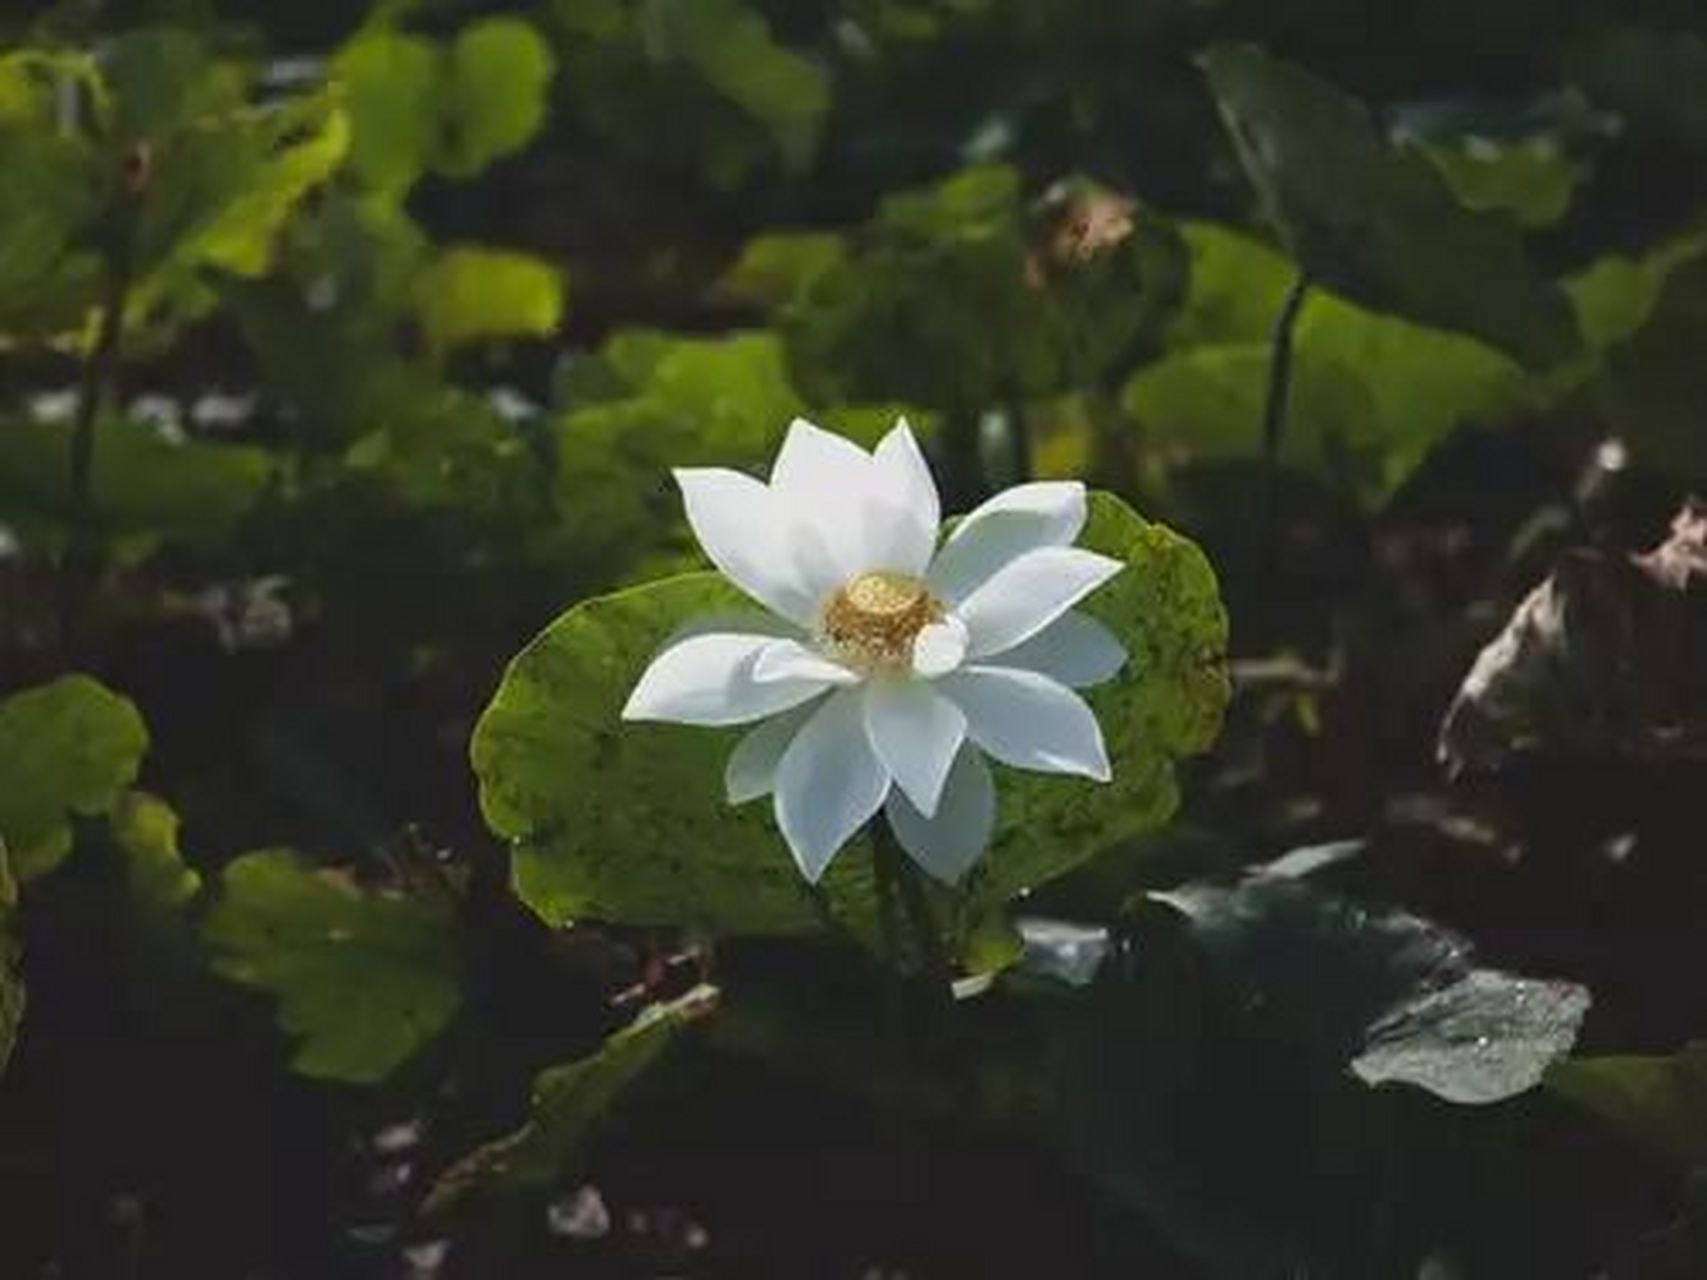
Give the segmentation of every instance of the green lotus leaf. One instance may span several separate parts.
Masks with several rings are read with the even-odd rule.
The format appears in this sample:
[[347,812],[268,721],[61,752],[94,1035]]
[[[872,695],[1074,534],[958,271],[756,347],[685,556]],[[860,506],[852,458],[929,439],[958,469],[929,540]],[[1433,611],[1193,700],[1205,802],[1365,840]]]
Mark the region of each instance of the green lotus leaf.
[[[869,937],[877,914],[872,858],[862,839],[841,850],[817,891],[804,884],[763,803],[732,807],[723,798],[723,764],[741,731],[621,722],[620,710],[644,668],[672,635],[696,620],[750,609],[736,589],[713,572],[679,576],[584,602],[549,624],[513,661],[473,734],[472,755],[487,823],[513,846],[516,890],[543,919],[556,924],[587,917],[630,923],[696,925],[731,933],[770,934],[813,931],[829,919]],[[1178,802],[1172,766],[1213,739],[1228,692],[1222,661],[1226,622],[1211,569],[1192,542],[1141,518],[1117,498],[1095,494],[1081,546],[1124,559],[1129,567],[1085,606],[1120,635],[1131,656],[1119,678],[1088,693],[1107,740],[1115,778],[1107,787],[1055,776],[999,770],[999,825],[983,865],[964,887],[962,900],[982,908],[1070,870],[1111,844],[1157,828]]]
[[133,703],[86,676],[71,675],[0,701],[0,839],[9,853],[11,869],[19,881],[29,881],[54,869],[73,848],[72,816],[97,817],[109,812],[134,779],[149,738],[143,722]]

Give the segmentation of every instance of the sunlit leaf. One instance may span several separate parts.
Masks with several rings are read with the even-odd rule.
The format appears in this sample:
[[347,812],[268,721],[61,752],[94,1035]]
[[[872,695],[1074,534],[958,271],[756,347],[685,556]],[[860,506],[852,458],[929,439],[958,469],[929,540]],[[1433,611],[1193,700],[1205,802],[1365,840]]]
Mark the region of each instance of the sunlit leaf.
[[661,1057],[681,1031],[716,1008],[717,988],[703,985],[670,1002],[648,1006],[631,1024],[612,1035],[594,1055],[542,1071],[535,1079],[528,1119],[517,1131],[481,1146],[442,1172],[423,1206],[426,1213],[443,1212],[473,1193],[502,1194],[526,1188],[548,1186],[573,1168],[590,1131],[626,1090]]
[[274,239],[300,200],[332,175],[345,156],[350,139],[346,115],[323,99],[305,100],[281,119],[267,121],[259,130],[265,143],[278,142],[262,150],[255,164],[224,201],[211,204],[204,222],[174,248],[174,265],[212,267],[243,276],[256,276],[269,266]]
[[430,40],[381,28],[365,32],[339,50],[331,62],[331,73],[343,87],[346,105],[352,122],[351,155],[353,164],[373,187],[386,192],[398,192],[410,186],[425,167],[438,137],[439,51]]
[[436,167],[453,177],[468,177],[478,173],[493,161],[520,148],[532,138],[545,118],[555,61],[550,48],[532,25],[514,17],[493,17],[476,22],[461,30],[448,50],[441,93],[446,133],[435,158]]
[[133,790],[120,797],[112,808],[110,819],[114,840],[124,857],[126,881],[132,900],[147,917],[166,917],[186,906],[199,893],[202,881],[198,873],[186,865],[178,844],[179,818],[169,804],[152,794]]
[[1118,498],[1100,493],[1092,495],[1091,512],[1079,545],[1123,561],[1127,568],[1080,607],[1118,634],[1130,657],[1116,680],[1083,692],[1103,730],[1114,772],[1111,783],[1084,789],[1045,775],[997,767],[998,823],[992,847],[975,873],[973,895],[990,908],[1081,865],[1114,844],[1157,830],[1172,817],[1178,801],[1175,764],[1207,749],[1217,737],[1229,692],[1225,663],[1227,620],[1212,567],[1194,543],[1164,526],[1144,520]]
[[352,162],[375,189],[393,195],[407,189],[429,168],[453,177],[469,178],[526,144],[544,121],[556,62],[551,49],[531,24],[518,18],[501,16],[479,20],[462,29],[447,45],[382,26],[369,28],[339,50],[332,62],[332,72],[343,86],[353,125]]
[[13,695],[0,703],[0,838],[9,853],[11,870],[24,883],[53,870],[70,851],[73,841],[72,817],[95,817],[107,813],[132,783],[148,743],[148,733],[133,703],[86,676],[73,675]]
[[[1287,292],[1298,273],[1298,265],[1277,250],[1251,236],[1217,223],[1204,221],[1186,221],[1179,228],[1190,254],[1190,273],[1187,294],[1164,332],[1168,345],[1178,347],[1210,343],[1267,342]],[[1318,293],[1301,314],[1304,320],[1321,299]]]
[[184,322],[210,311],[220,301],[212,282],[216,276],[257,277],[271,266],[279,234],[305,197],[331,179],[345,157],[350,139],[347,118],[327,95],[315,95],[275,108],[247,110],[181,134],[162,149],[143,199],[137,249],[142,269],[128,297],[127,322],[133,333],[149,323]]
[[[1466,423],[1496,421],[1523,403],[1528,386],[1523,370],[1505,355],[1473,339],[1367,310],[1324,290],[1311,293],[1296,324],[1282,458],[1377,501],[1391,493],[1453,428]],[[1268,336],[1293,270],[1282,256],[1224,228],[1200,222],[1184,228],[1193,258],[1189,293],[1168,332],[1178,350],[1132,375],[1122,400],[1160,460],[1218,460],[1260,457],[1272,349]]]
[[415,284],[416,303],[428,341],[436,350],[445,350],[467,342],[494,338],[551,335],[561,322],[564,304],[562,276],[552,266],[530,255],[464,244],[444,250],[422,273]]
[[461,1002],[461,951],[454,903],[435,893],[404,894],[361,887],[341,872],[317,869],[289,850],[271,850],[243,855],[223,869],[219,898],[203,924],[203,936],[221,976],[277,997],[279,1027],[298,1043],[291,1066],[303,1075],[362,1084],[383,1080],[436,1036],[451,1020]]
[[[1137,371],[1123,390],[1123,405],[1142,430],[1146,446],[1165,458],[1203,462],[1262,456],[1263,418],[1269,381],[1270,349],[1266,344],[1208,345],[1186,349]],[[1378,473],[1379,431],[1374,404],[1361,377],[1336,363],[1299,352],[1295,357],[1287,405],[1282,457],[1294,465],[1336,473],[1348,486],[1371,487]]]

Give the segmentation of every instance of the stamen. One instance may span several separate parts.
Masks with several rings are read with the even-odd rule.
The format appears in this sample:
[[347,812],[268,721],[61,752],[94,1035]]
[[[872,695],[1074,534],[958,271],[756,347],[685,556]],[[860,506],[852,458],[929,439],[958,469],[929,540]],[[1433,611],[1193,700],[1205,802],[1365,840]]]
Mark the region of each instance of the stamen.
[[862,574],[845,585],[830,600],[822,615],[825,638],[849,661],[866,668],[900,668],[910,666],[914,639],[923,628],[942,617],[942,609],[921,580],[904,574],[883,571]]

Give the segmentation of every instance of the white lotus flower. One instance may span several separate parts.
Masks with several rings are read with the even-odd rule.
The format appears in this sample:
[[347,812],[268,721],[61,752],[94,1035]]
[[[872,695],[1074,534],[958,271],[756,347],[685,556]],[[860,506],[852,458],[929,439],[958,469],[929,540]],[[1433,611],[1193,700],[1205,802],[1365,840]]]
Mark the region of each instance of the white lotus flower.
[[901,846],[931,875],[951,884],[967,871],[988,843],[995,821],[995,790],[984,756],[1017,768],[1109,780],[1110,768],[1100,726],[1074,690],[1112,678],[1127,656],[1108,629],[1071,608],[1119,571],[1122,562],[1072,546],[1086,519],[1085,488],[1074,482],[1031,483],[1008,489],[969,514],[938,548],[940,509],[936,485],[908,426],[900,421],[871,454],[843,438],[796,419],[766,483],[732,470],[691,468],[675,471],[693,532],[712,563],[774,617],[754,631],[715,630],[680,638],[656,657],[632,691],[622,717],[716,726],[760,722],[731,753],[724,782],[731,804],[772,794],[776,821],[806,879],[816,883],[838,849],[881,809]]

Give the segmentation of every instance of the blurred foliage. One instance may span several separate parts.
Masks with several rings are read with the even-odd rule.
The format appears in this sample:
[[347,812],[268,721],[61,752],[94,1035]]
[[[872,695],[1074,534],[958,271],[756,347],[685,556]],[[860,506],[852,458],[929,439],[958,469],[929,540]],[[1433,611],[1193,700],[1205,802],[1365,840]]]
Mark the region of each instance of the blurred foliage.
[[289,851],[273,850],[244,855],[223,868],[220,898],[204,920],[203,936],[223,977],[277,994],[281,1028],[300,1041],[292,1066],[306,1075],[362,1083],[379,1081],[447,1024],[459,1002],[459,965],[451,903],[437,896],[367,892],[336,871],[310,868]]
[[[1277,1258],[1330,1275],[1700,1275],[1698,1091],[1701,996],[1699,510],[1683,501],[1707,482],[1706,25],[1691,3],[1515,0],[1382,11],[1348,0],[534,0],[526,4],[65,0],[0,14],[0,1089],[0,1274],[240,1275],[833,1274],[1275,1275]],[[667,473],[675,465],[765,466],[799,414],[869,443],[906,415],[957,511],[1013,481],[1072,475],[1102,489],[1087,540],[1133,566],[1092,608],[1124,634],[1135,660],[1095,701],[1116,759],[1116,785],[1095,791],[1006,775],[997,848],[963,893],[936,889],[898,943],[864,847],[846,849],[817,897],[798,883],[763,810],[720,804],[721,734],[614,725],[630,675],[688,614],[739,603],[700,568]],[[1109,955],[1085,987],[1039,978],[1037,916]],[[1288,847],[1368,846],[1296,883],[1240,871]],[[557,1194],[597,1177],[617,1213],[567,1218]],[[925,990],[933,932],[948,944],[962,1000]],[[670,1199],[712,1216],[709,1253],[672,1226]]]
[[1615,1056],[1582,1058],[1558,1065],[1548,1077],[1549,1088],[1584,1106],[1632,1137],[1691,1167],[1701,1165],[1707,1153],[1707,1049],[1696,1042],[1669,1056]]
[[196,898],[202,888],[202,876],[185,862],[179,843],[180,818],[164,800],[145,792],[133,791],[120,798],[111,815],[114,840],[125,856],[128,888],[137,906],[149,917],[169,918]]
[[72,817],[98,817],[108,812],[133,780],[149,738],[136,706],[89,678],[69,675],[49,685],[18,693],[0,704],[0,770],[5,775],[0,790],[0,835],[7,847],[12,875],[25,882],[53,870],[73,847]]

